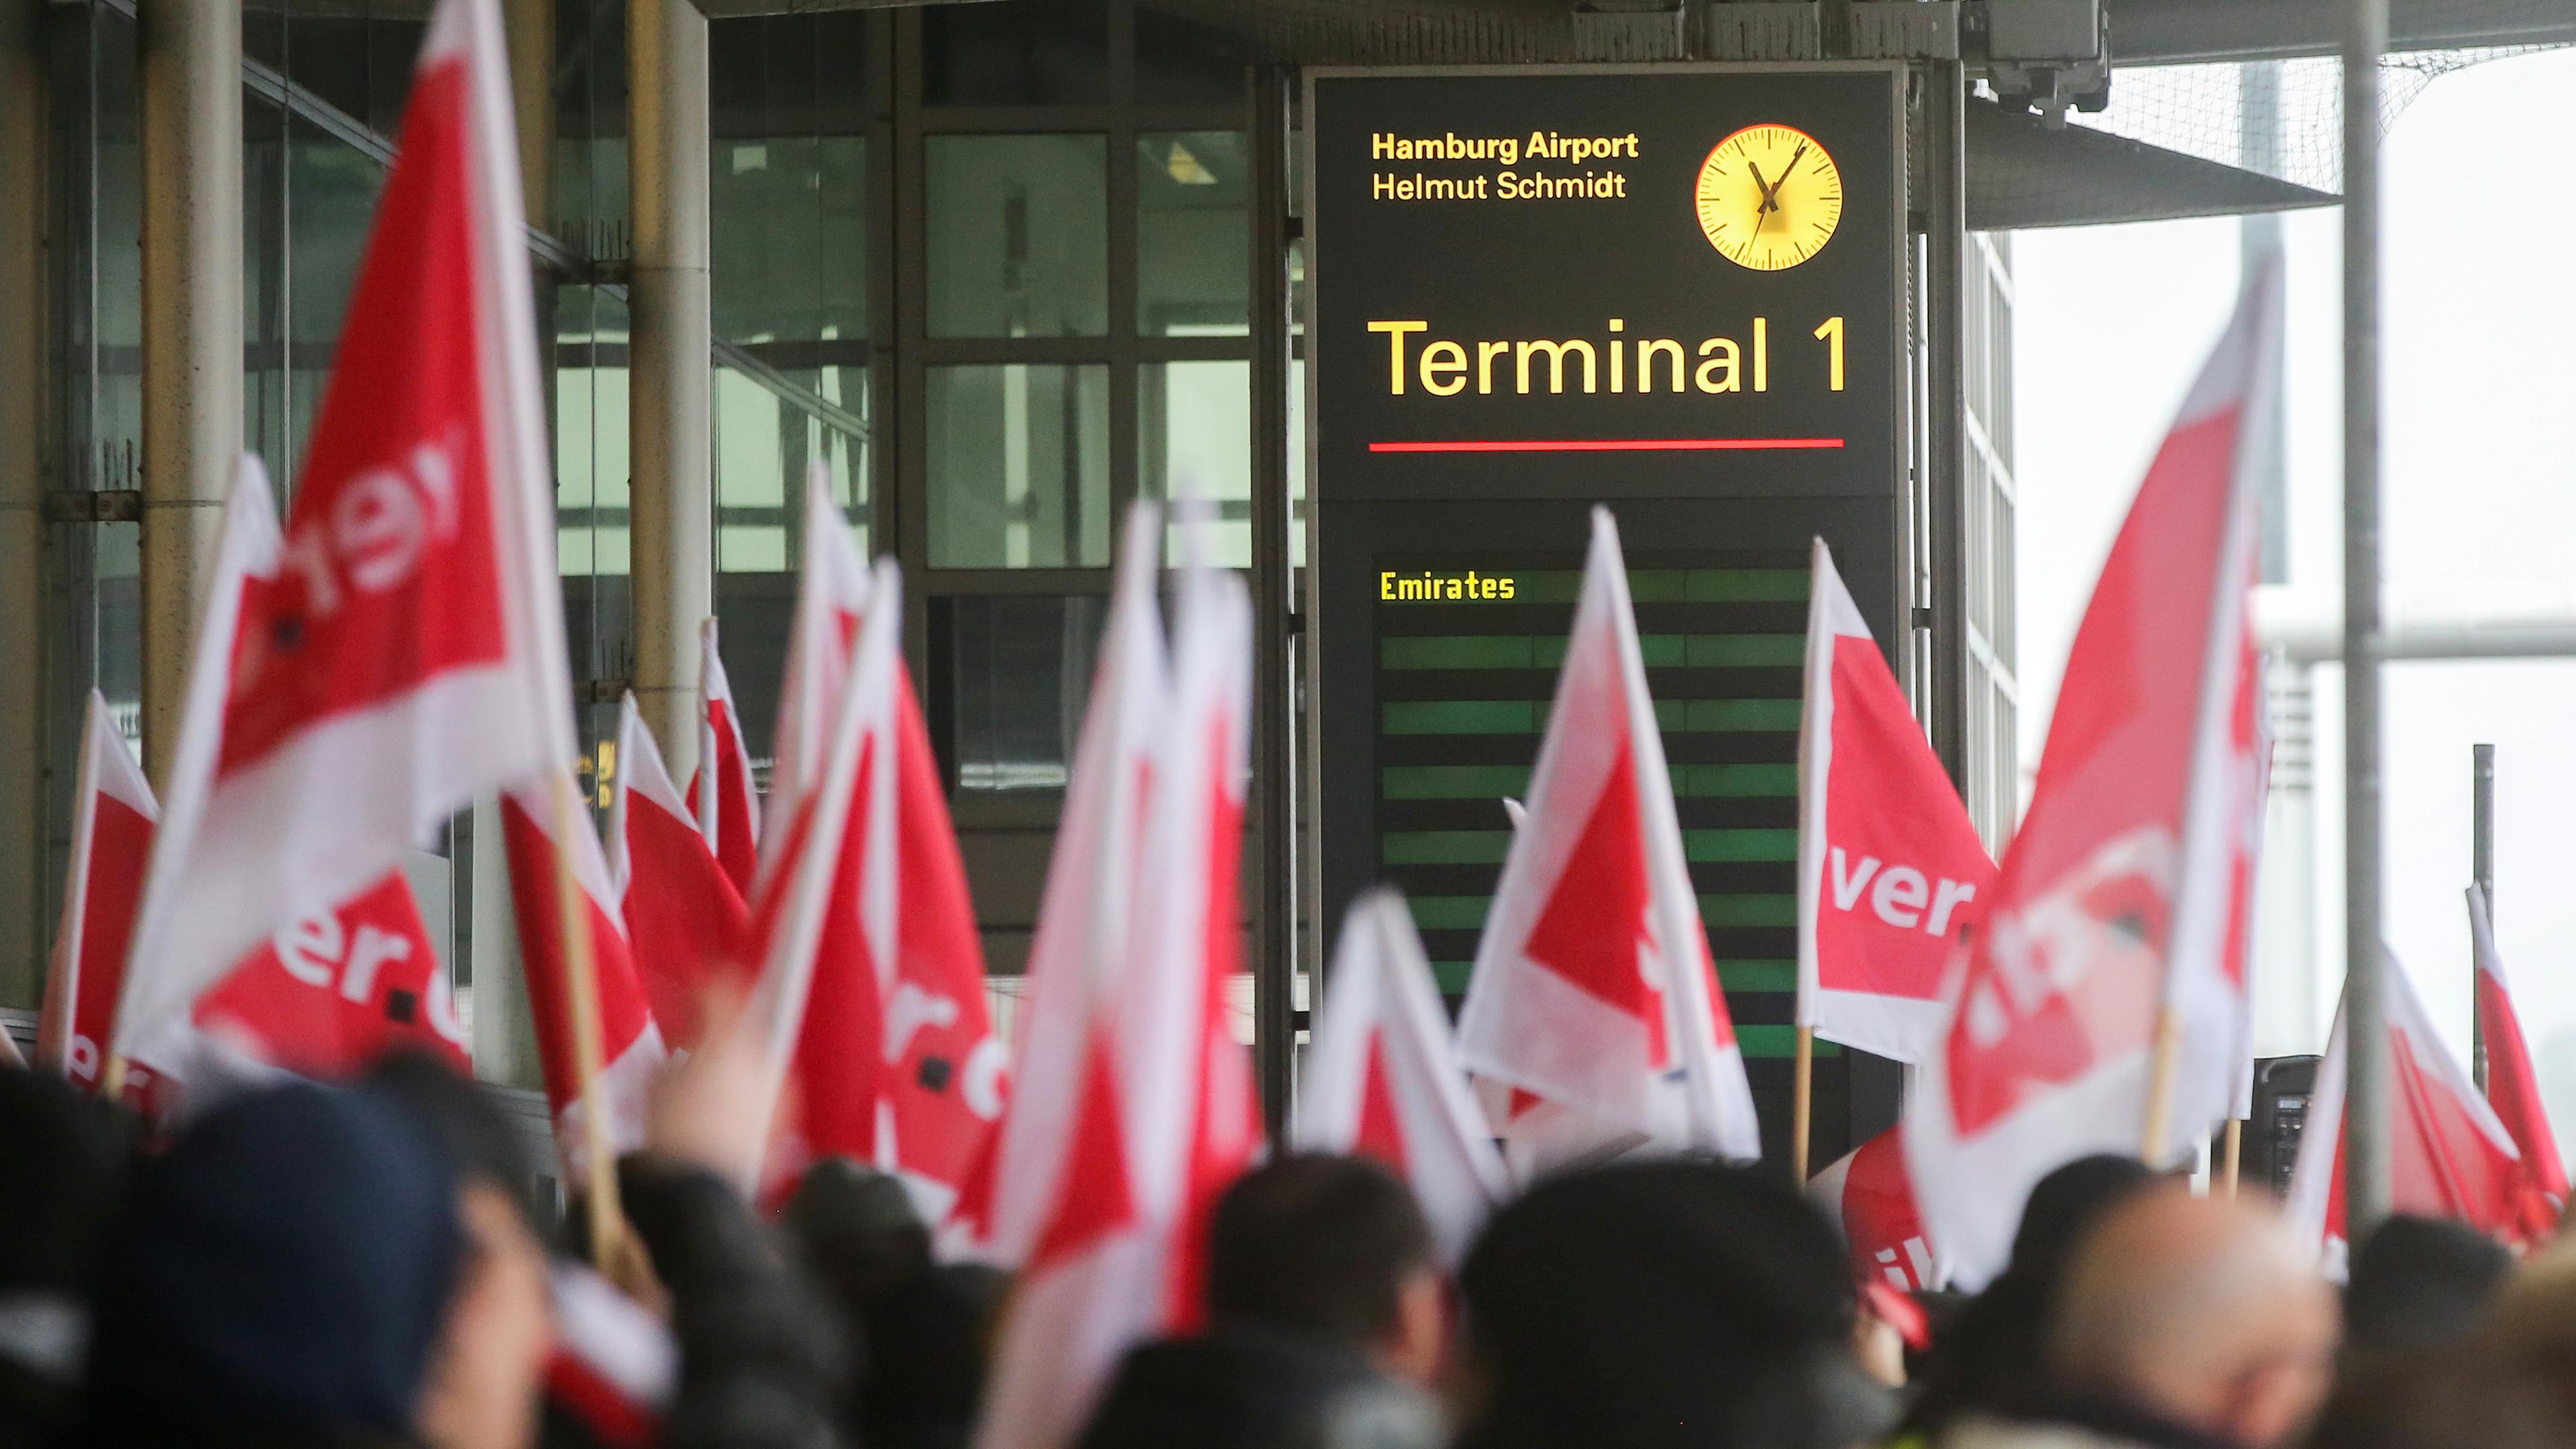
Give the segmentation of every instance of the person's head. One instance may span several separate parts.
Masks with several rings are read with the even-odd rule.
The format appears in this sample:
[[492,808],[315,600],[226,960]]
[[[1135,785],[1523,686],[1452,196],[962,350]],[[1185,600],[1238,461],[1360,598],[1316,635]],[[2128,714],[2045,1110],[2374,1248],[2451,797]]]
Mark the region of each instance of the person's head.
[[2503,1291],[2516,1266],[2509,1250],[2465,1223],[2395,1214],[2371,1231],[2351,1258],[2344,1302],[2346,1346],[2354,1351],[2375,1354],[2429,1348],[2466,1337]]
[[1649,1449],[1684,1444],[1730,1449],[1839,1449],[1885,1430],[1892,1405],[1849,1356],[1855,1297],[1845,1252],[1830,1225],[1794,1191],[1748,1170],[1695,1160],[1614,1165],[1548,1180],[1497,1213],[1471,1251],[1461,1273],[1471,1370],[1460,1409],[1469,1442],[1481,1449]]
[[962,1445],[967,1439],[984,1389],[988,1346],[1009,1281],[1001,1271],[987,1266],[961,1263],[937,1266],[897,1286],[872,1305],[867,1318],[872,1374],[863,1399],[862,1430],[854,1439],[875,1449],[924,1449],[928,1446]]
[[1361,1158],[1289,1153],[1245,1173],[1222,1195],[1214,1214],[1208,1253],[1208,1301],[1212,1321],[1279,1329],[1333,1340],[1366,1352],[1391,1376],[1425,1385],[1433,1380],[1446,1354],[1446,1316],[1443,1284],[1429,1227],[1408,1187],[1385,1168]]
[[2304,1427],[2329,1385],[2338,1328],[2335,1301],[2307,1253],[2271,1211],[2247,1201],[2197,1197],[2176,1187],[2135,1193],[2112,1210],[2076,1245],[2058,1289],[2045,1341],[2046,1368],[2062,1388],[2080,1396],[2112,1402],[2253,1449],[2284,1443]]
[[929,1270],[932,1260],[929,1229],[900,1179],[839,1157],[827,1157],[810,1166],[785,1206],[783,1221],[817,1275],[853,1320],[898,1286]]
[[402,1053],[383,1059],[367,1074],[367,1087],[395,1099],[430,1129],[456,1170],[459,1215],[465,1251],[422,1406],[423,1436],[435,1446],[513,1446],[524,1442],[534,1426],[529,1407],[535,1401],[553,1334],[547,1259],[529,1189],[533,1179],[522,1139],[483,1089],[426,1054]]
[[2060,1269],[2084,1233],[2113,1208],[2137,1192],[2159,1182],[2157,1175],[2136,1158],[2098,1153],[2069,1161],[2042,1177],[2027,1196],[2012,1247],[2011,1268],[2023,1274],[2052,1274]]
[[136,1170],[107,1258],[87,1400],[86,1431],[95,1444],[335,1445],[425,1440],[433,1379],[446,1352],[452,1306],[472,1296],[484,1222],[470,1222],[456,1165],[425,1122],[384,1094],[296,1082],[247,1094],[212,1110]]

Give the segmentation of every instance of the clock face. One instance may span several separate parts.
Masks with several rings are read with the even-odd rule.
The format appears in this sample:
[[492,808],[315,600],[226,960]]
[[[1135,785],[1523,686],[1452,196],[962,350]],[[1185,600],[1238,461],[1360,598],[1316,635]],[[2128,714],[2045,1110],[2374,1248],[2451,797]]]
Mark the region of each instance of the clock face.
[[1811,137],[1788,125],[1765,123],[1746,127],[1725,138],[1711,151],[1699,171],[1695,199],[1697,216],[1704,235],[1721,254],[1747,268],[1773,272],[1792,267],[1817,254],[1830,241],[1842,213],[1843,191],[1839,172],[1826,150]]

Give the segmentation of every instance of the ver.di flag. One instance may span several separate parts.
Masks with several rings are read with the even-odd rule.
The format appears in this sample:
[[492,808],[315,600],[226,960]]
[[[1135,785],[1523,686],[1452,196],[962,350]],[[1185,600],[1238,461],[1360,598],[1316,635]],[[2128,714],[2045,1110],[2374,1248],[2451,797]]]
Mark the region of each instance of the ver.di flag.
[[[2382,980],[2387,1032],[2390,1208],[2395,1212],[2459,1220],[2508,1243],[2537,1246],[2557,1231],[2558,1207],[2532,1163],[2527,1162],[2468,1072],[2437,1034],[2405,970],[2392,954],[2383,954]],[[2345,1100],[2349,1053],[2346,1017],[2340,1005],[2327,1053],[2319,1065],[2284,1212],[2318,1248],[2331,1275],[2341,1279],[2347,1258],[2344,1150]]]
[[[2232,877],[2246,768],[2233,738],[2254,530],[2248,440],[2276,383],[2277,262],[2258,269],[2144,478],[2073,642],[2029,811],[2003,860],[1986,915],[1953,962],[1944,1034],[1917,1074],[1918,1096],[1905,1118],[1908,1161],[1930,1236],[1961,1286],[1976,1289],[2002,1268],[2028,1189],[2055,1166],[2090,1152],[2141,1153],[2167,1166],[2226,1108],[2240,1028],[2239,997],[2225,979]],[[2150,1144],[2160,1023],[2177,1063],[2203,1063],[2168,1102],[2162,1142]]]
[[701,995],[714,978],[749,978],[746,955],[747,907],[672,783],[657,746],[630,692],[622,703],[615,779],[606,840],[610,896],[617,902],[637,974],[666,1043],[677,1050],[692,1047],[699,1036]]
[[689,783],[686,802],[706,842],[740,897],[752,890],[760,832],[760,806],[740,717],[718,648],[719,622],[710,616],[701,625],[700,703],[701,721],[699,764]]
[[358,271],[302,478],[281,531],[263,480],[237,488],[195,653],[116,1033],[122,1050],[179,1021],[241,955],[280,923],[350,897],[476,794],[570,767],[576,754],[552,540],[552,492],[507,67],[496,0],[443,0],[433,9],[390,171]]
[[1014,1092],[982,1186],[960,1213],[981,1226],[991,1255],[1017,1272],[1013,1301],[998,1338],[975,1433],[977,1449],[1055,1449],[1073,1440],[1120,1352],[1161,1325],[1164,1297],[1155,1264],[1160,1245],[1139,1213],[1114,1017],[1122,976],[1135,951],[1145,822],[1172,685],[1155,594],[1161,528],[1158,508],[1140,502],[1128,517],[1104,636],[1032,942],[1014,1064]]
[[1582,592],[1526,804],[1526,822],[1516,831],[1494,895],[1459,1025],[1459,1053],[1468,1070],[1582,1120],[1608,1142],[1638,1139],[1745,1159],[1759,1156],[1758,1133],[1742,1061],[1715,977],[1683,848],[1663,747],[1645,676],[1616,528],[1607,510],[1597,510]]
[[2476,1010],[2487,1060],[2486,1099],[2512,1137],[2539,1190],[2563,1208],[2568,1195],[2569,1184],[2499,953],[2496,949],[2488,905],[2480,888],[2472,884],[2466,891],[2477,971],[2475,992]]
[[1384,888],[1361,895],[1346,916],[1300,1078],[1294,1138],[1299,1149],[1372,1157],[1407,1178],[1448,1262],[1459,1262],[1489,1210],[1509,1191],[1506,1170],[1456,1057],[1449,1022],[1408,908],[1399,892]]
[[563,874],[568,868],[580,892],[596,990],[601,1068],[596,1099],[607,1107],[605,1142],[619,1155],[642,1147],[647,1091],[667,1052],[636,965],[612,880],[588,809],[564,810],[576,788],[566,775],[506,792],[500,806],[525,983],[559,1150],[570,1181],[583,1181],[589,1140],[582,1115],[588,1106],[580,1077],[563,914]]
[[39,1021],[36,1066],[60,1073],[84,1089],[98,1085],[159,810],[155,797],[98,690],[89,693],[62,904]]
[[1901,1293],[1936,1290],[1943,1282],[1917,1206],[1905,1162],[1900,1128],[1889,1128],[1823,1170],[1805,1186],[1806,1193],[1844,1235],[1856,1279],[1882,1281]]
[[1949,951],[1992,890],[1995,868],[1821,539],[1814,541],[1801,754],[1798,1022],[1823,1038],[1903,1062],[1920,1062],[1930,1051],[1943,1021],[1940,992]]
[[[809,469],[799,581],[791,619],[774,735],[766,827],[771,836],[781,834],[792,822],[821,771],[838,702],[870,598],[872,573],[849,535],[848,526],[834,498],[830,469],[819,460]],[[780,847],[765,836],[761,843],[763,863]],[[745,898],[758,896],[757,882]]]

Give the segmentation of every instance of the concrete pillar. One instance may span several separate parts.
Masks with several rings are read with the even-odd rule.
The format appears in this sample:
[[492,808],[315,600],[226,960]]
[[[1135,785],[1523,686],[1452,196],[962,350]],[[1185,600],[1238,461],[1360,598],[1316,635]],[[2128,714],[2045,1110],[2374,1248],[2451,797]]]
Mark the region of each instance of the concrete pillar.
[[223,504],[237,471],[243,444],[243,238],[241,16],[239,0],[139,0],[138,29],[142,166],[143,513],[141,527],[143,761],[155,785],[166,789],[203,578],[211,566]]
[[[554,232],[551,179],[555,118],[553,86],[555,7],[551,0],[504,0],[503,9],[514,112],[517,124],[524,210],[527,221],[540,231]],[[540,330],[551,325],[551,318],[540,318]]]
[[630,290],[631,577],[636,699],[675,777],[685,779],[696,759],[695,699],[700,621],[712,612],[711,323],[709,280],[709,141],[707,21],[690,0],[629,0],[630,166],[634,240]]
[[486,796],[474,801],[470,822],[471,1006],[470,1044],[476,1077],[490,1083],[524,1088],[542,1087],[542,1074],[516,927],[499,798]]
[[0,698],[8,701],[0,710],[0,1005],[31,1006],[37,1000],[47,933],[44,905],[44,698],[43,454],[47,299],[43,199],[47,95],[38,0],[0,0]]

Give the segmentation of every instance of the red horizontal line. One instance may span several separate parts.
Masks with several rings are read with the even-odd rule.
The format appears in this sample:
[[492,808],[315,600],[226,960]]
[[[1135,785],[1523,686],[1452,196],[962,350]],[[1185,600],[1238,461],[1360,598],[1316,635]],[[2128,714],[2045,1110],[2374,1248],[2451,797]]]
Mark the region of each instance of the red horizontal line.
[[1384,441],[1367,444],[1372,453],[1462,453],[1666,451],[1799,450],[1840,449],[1846,445],[1842,438],[1676,438],[1666,439],[1463,440],[1429,441]]

